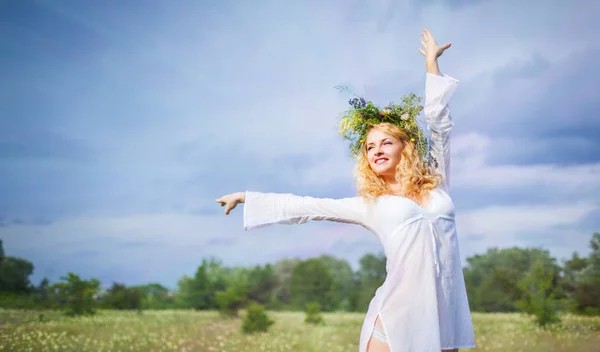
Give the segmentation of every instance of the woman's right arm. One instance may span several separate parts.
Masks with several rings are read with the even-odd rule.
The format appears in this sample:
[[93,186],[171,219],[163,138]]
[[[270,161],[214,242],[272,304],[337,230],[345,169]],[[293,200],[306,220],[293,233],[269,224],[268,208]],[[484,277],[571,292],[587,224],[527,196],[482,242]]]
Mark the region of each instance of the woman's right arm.
[[300,224],[312,221],[329,221],[362,225],[366,227],[366,205],[362,199],[357,197],[340,199],[318,198],[288,194],[245,192],[244,219],[244,226],[246,230],[273,224]]
[[[363,199],[358,197],[337,199],[325,198],[318,198],[288,194],[252,192],[246,191],[223,197],[221,203],[227,206],[226,213],[235,207],[231,200],[237,203],[244,203],[244,229],[248,230],[274,224],[302,224],[311,221],[329,221],[361,225],[370,230],[367,219],[367,205]],[[229,196],[230,203],[226,203]]]

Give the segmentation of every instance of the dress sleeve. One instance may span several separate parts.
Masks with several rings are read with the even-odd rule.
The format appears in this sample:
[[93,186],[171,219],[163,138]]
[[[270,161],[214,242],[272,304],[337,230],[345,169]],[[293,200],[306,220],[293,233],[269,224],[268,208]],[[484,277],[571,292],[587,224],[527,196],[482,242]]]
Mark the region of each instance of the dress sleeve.
[[243,218],[245,230],[261,227],[273,224],[302,224],[311,221],[328,221],[355,224],[368,228],[366,211],[367,207],[363,199],[358,197],[337,199],[307,197],[290,194],[264,193],[247,191],[244,205]]
[[448,104],[459,84],[458,80],[446,75],[438,75],[427,73],[426,82],[424,112],[430,135],[430,157],[431,165],[442,177],[442,188],[447,192],[449,191],[450,181],[450,166],[451,162],[450,147],[450,133],[454,125],[450,113]]

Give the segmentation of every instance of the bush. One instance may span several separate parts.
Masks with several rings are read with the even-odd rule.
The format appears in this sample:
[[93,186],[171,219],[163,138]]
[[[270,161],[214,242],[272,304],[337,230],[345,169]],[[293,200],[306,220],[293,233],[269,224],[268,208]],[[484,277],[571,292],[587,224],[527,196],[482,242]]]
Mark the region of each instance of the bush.
[[516,302],[516,306],[524,312],[535,316],[535,321],[539,326],[544,327],[547,325],[560,322],[559,311],[560,305],[560,301],[556,299],[553,284],[554,273],[553,269],[546,268],[541,261],[538,260],[523,280],[518,284],[524,293],[524,298]]
[[21,295],[10,293],[6,293],[0,292],[0,308],[15,309],[36,309],[45,308],[34,295],[30,294],[21,294]]
[[66,277],[60,277],[64,281],[53,285],[53,289],[56,290],[58,299],[61,304],[62,308],[66,308],[66,314],[70,316],[92,315],[96,313],[96,307],[95,296],[99,291],[100,287],[100,283],[97,279],[83,280],[77,275],[69,272]]
[[243,322],[242,329],[244,333],[265,332],[273,325],[274,321],[270,319],[267,315],[263,306],[257,303],[253,303],[248,307],[246,316]]
[[321,313],[321,307],[319,303],[317,302],[311,302],[306,305],[306,310],[305,323],[314,324],[321,324],[324,322]]
[[113,283],[113,285],[102,299],[104,308],[120,310],[135,310],[142,311],[142,290],[138,287],[127,287],[125,284]]
[[223,291],[215,292],[215,300],[219,308],[219,312],[221,316],[226,317],[238,317],[238,312],[245,302],[247,297],[235,287],[231,287]]

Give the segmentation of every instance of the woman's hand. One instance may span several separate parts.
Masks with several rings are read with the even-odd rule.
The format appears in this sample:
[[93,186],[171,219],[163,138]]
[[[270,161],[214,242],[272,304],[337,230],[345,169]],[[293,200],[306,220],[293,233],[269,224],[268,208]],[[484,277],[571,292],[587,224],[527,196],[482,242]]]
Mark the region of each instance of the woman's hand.
[[424,48],[418,48],[418,51],[425,57],[427,62],[433,62],[437,60],[437,58],[441,56],[445,50],[451,46],[451,42],[443,45],[438,45],[430,31],[428,29],[424,29],[422,33],[422,38],[420,38],[421,43]]
[[451,46],[451,43],[448,43],[441,46],[438,45],[433,36],[426,28],[422,33],[422,37],[420,40],[424,48],[418,48],[418,50],[426,59],[426,71],[431,74],[437,75],[441,75],[438,64],[437,58],[443,54],[443,52]]
[[236,192],[238,193],[234,193],[223,196],[215,201],[220,204],[222,207],[225,206],[225,214],[228,215],[230,211],[236,207],[238,203],[244,203],[245,201],[245,192]]

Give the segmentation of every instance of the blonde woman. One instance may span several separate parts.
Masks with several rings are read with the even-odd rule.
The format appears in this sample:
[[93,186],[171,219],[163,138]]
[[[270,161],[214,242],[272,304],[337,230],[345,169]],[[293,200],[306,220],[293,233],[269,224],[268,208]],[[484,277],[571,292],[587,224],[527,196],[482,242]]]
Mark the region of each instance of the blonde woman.
[[423,107],[414,105],[414,98],[406,98],[403,105],[391,105],[381,109],[361,98],[351,99],[351,108],[340,123],[344,136],[351,141],[351,149],[356,155],[357,196],[340,199],[316,198],[285,194],[243,192],[226,195],[216,201],[225,207],[226,215],[240,203],[244,203],[244,226],[246,230],[272,224],[296,224],[324,220],[360,225],[374,233],[382,244],[386,258],[387,274],[385,281],[377,290],[371,301],[361,329],[359,352],[407,352],[456,351],[460,348],[475,348],[474,335],[462,269],[455,223],[455,209],[449,193],[450,153],[450,132],[453,126],[448,103],[458,85],[458,80],[441,74],[438,65],[438,59],[451,44],[439,46],[426,28],[422,33],[420,53],[425,56],[426,78],[424,113],[429,129],[429,142],[417,126],[416,117]]

